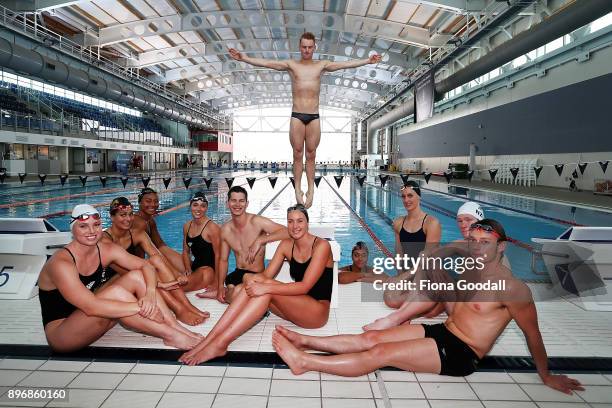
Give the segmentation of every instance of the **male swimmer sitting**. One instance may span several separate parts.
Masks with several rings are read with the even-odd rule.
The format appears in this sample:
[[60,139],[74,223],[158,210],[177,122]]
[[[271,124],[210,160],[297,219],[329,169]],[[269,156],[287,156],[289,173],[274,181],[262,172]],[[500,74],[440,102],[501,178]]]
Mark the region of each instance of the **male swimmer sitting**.
[[[154,245],[147,234],[142,230],[132,229],[134,217],[133,206],[126,197],[117,197],[111,203],[109,211],[112,223],[111,227],[104,231],[102,241],[113,242],[126,250],[129,254],[137,256],[141,250],[148,256],[148,261],[156,268],[158,280],[159,293],[170,308],[175,313],[178,320],[191,326],[200,324],[209,317],[209,313],[201,311],[191,304],[181,287],[188,283],[188,279],[176,280],[178,273]],[[112,264],[109,270],[117,270],[126,274],[126,270],[117,265]]]
[[[280,317],[304,328],[316,328],[324,326],[328,320],[333,280],[333,262],[330,244],[326,240],[320,239],[308,232],[308,214],[304,206],[296,205],[287,209],[287,222],[290,238],[282,240],[269,264],[263,273],[245,276],[245,282],[236,287],[233,301],[207,337],[196,347],[182,356],[179,361],[191,365],[195,365],[223,355],[227,352],[228,345],[259,321],[268,310]],[[295,283],[283,283],[274,279],[280,270],[285,260],[289,260],[290,274]]]
[[[506,243],[506,236],[502,226],[494,220],[486,219],[472,225],[469,239],[471,255],[475,257],[482,257],[486,260],[483,269],[469,271],[476,280],[505,280],[506,290],[502,293],[489,294],[487,299],[479,299],[479,294],[472,291],[458,292],[450,301],[448,319],[443,323],[432,325],[406,324],[388,329],[369,331],[361,334],[320,337],[303,335],[278,326],[272,337],[273,347],[290,368],[293,374],[299,375],[308,371],[315,371],[344,376],[361,376],[383,367],[390,366],[409,371],[456,376],[467,376],[476,370],[479,362],[492,348],[496,340],[511,320],[515,320],[524,334],[539,375],[545,385],[566,393],[584,389],[579,382],[564,375],[554,375],[549,372],[546,352],[538,325],[536,309],[528,286],[513,277],[510,271],[501,264],[501,259]],[[327,356],[306,353],[307,348],[335,354]]]
[[[192,349],[202,337],[180,326],[161,298],[156,297],[156,284],[155,269],[147,261],[129,254],[119,246],[109,242],[100,242],[102,231],[100,215],[92,205],[82,204],[73,209],[70,224],[74,240],[54,254],[43,267],[38,280],[40,302],[43,324],[48,343],[55,352],[70,352],[88,346],[113,327],[117,320],[127,327],[162,339],[164,344],[181,349]],[[128,271],[110,282],[106,267],[112,263]]]

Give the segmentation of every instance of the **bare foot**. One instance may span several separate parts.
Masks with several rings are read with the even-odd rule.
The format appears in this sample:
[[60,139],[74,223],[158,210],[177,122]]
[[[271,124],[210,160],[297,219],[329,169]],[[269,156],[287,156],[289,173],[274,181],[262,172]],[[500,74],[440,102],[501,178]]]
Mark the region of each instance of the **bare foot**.
[[272,344],[275,350],[283,360],[287,364],[294,375],[299,375],[304,373],[307,371],[305,367],[305,361],[306,353],[297,349],[291,342],[277,331],[275,331],[272,336]]
[[175,313],[177,319],[181,322],[190,326],[195,326],[203,323],[206,319],[205,317],[199,314],[186,309],[182,309],[181,311]]
[[217,290],[204,290],[204,291],[196,293],[195,296],[199,298],[208,299],[215,299],[217,296]]
[[166,339],[163,340],[164,344],[168,346],[183,350],[190,350],[196,346],[200,341],[198,338],[188,335],[176,330],[173,334]]
[[296,187],[295,190],[296,203],[304,205],[304,194],[299,187]]
[[284,337],[288,340],[297,348],[301,350],[306,349],[306,345],[305,336],[296,332],[290,330],[281,325],[277,325],[276,330]]
[[204,336],[203,335],[189,330],[183,326],[176,320],[175,319],[173,325],[171,326],[182,333],[194,338],[195,339],[199,342],[203,340]]
[[305,207],[308,209],[309,208],[312,206],[314,197],[314,188],[312,189],[307,190],[306,197]]
[[203,311],[197,308],[192,304],[189,301],[186,305],[191,312],[199,315],[205,319],[207,319],[210,317],[210,313],[206,311]]
[[216,345],[216,342],[214,342],[194,353],[186,353],[181,356],[179,360],[185,364],[192,366],[205,362],[224,355],[227,353],[227,349],[223,347]]
[[377,319],[375,321],[362,327],[363,330],[365,331],[380,330],[384,330],[393,327],[397,326],[396,325],[389,317],[385,317]]

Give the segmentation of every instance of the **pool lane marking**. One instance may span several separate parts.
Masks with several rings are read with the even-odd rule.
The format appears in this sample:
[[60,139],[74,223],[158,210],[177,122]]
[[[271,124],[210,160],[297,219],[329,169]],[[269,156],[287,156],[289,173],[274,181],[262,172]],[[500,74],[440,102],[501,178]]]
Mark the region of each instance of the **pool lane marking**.
[[278,193],[273,196],[263,208],[259,211],[257,215],[262,215],[263,213],[270,205],[287,187],[290,183],[290,181],[288,181]]
[[372,239],[381,252],[387,257],[392,258],[393,256],[389,249],[385,245],[376,235],[366,223],[360,215],[350,206],[333,186],[329,182],[324,176],[323,179],[334,192],[342,202],[351,212]]
[[[580,224],[575,222],[548,216],[534,213],[527,211],[514,208],[477,199],[458,195],[447,192],[439,191],[424,187],[421,187],[421,189],[450,196],[464,200],[468,201],[472,201],[491,206],[532,216],[567,225],[576,226],[584,226],[584,224]],[[468,189],[469,190],[471,188],[455,185],[456,187]],[[491,191],[483,190],[486,192],[495,193],[500,194],[495,191]],[[473,190],[480,191],[484,191],[475,189]],[[397,178],[399,176],[393,175]],[[524,197],[530,199],[530,198]]]
[[[438,206],[423,199],[420,199],[424,207],[431,209],[431,210],[442,214],[454,219],[456,218],[456,214],[447,209],[443,207]],[[522,241],[513,238],[507,235],[507,240],[512,243],[519,247],[525,249],[530,252],[534,252],[535,248],[531,245]],[[385,192],[393,194],[394,192],[371,183],[367,182],[365,183],[380,190]],[[401,197],[399,193],[396,194]]]

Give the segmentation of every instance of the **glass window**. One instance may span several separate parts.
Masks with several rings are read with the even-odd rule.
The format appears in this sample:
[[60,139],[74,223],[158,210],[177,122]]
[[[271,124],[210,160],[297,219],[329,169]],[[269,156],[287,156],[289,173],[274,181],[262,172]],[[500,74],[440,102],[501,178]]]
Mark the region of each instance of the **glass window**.
[[608,14],[594,21],[590,24],[591,28],[591,30],[590,28],[591,33],[599,30],[606,27],[611,24],[612,24],[612,13],[608,13]]
[[527,59],[525,55],[523,55],[513,60],[512,65],[515,68],[519,67],[523,65],[527,62]]
[[8,144],[7,147],[7,151],[8,157],[4,157],[11,160],[23,160],[24,158],[24,152],[23,145],[21,144]]
[[49,159],[52,160],[59,160],[59,149],[61,149],[57,146],[49,146]]
[[25,159],[28,159],[33,160],[37,158],[37,145],[25,145],[24,148]]
[[49,159],[49,150],[48,146],[38,146],[38,159],[41,160],[45,160]]
[[553,51],[563,46],[563,37],[561,37],[545,45],[545,52],[548,53]]

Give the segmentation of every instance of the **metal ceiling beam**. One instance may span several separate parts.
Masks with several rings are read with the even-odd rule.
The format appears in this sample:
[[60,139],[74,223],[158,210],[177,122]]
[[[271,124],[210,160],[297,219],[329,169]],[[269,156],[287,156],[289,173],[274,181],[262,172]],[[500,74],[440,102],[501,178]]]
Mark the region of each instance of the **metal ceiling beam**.
[[95,43],[85,45],[106,45],[146,37],[186,31],[211,30],[226,28],[265,27],[315,31],[328,30],[351,33],[366,37],[382,39],[426,48],[443,46],[451,36],[446,34],[432,33],[429,30],[416,25],[399,23],[380,19],[336,13],[307,11],[281,10],[272,10],[257,12],[250,10],[232,10],[230,11],[216,11],[173,15],[148,19],[106,27],[99,30],[99,37]]
[[1,5],[13,11],[19,12],[23,12],[46,11],[71,5],[79,3],[81,0],[68,1],[64,0],[1,0],[0,5]]
[[466,12],[472,12],[479,11],[485,8],[486,4],[486,0],[398,0],[398,3],[423,4],[443,9],[458,14],[463,14]]
[[[153,65],[174,61],[178,59],[210,56],[229,55],[228,48],[235,48],[241,51],[262,53],[267,52],[282,52],[298,54],[298,38],[269,40],[265,39],[248,39],[217,41],[209,43],[192,43],[144,52],[137,55],[136,58],[123,60],[124,66],[141,68]],[[349,43],[339,44],[337,42],[317,41],[317,55],[351,58],[367,58],[369,52],[373,51],[383,56],[383,63],[389,65],[407,66],[417,65],[417,61],[412,61],[409,56],[374,47],[360,47]]]
[[[237,104],[240,106],[249,106],[253,107],[266,104],[287,105],[291,105],[291,102],[283,98],[252,98],[248,100],[250,104],[246,104],[247,100],[236,100],[228,101],[229,97],[221,98],[213,101],[213,105],[219,109],[234,108],[237,106],[229,106],[229,104]],[[357,101],[350,101],[350,108],[344,107],[345,109],[349,109],[352,111],[358,111],[367,105]],[[344,102],[337,102],[326,99],[322,99],[320,105],[321,106],[339,107],[341,103],[347,104]],[[338,103],[338,105],[334,104]]]

